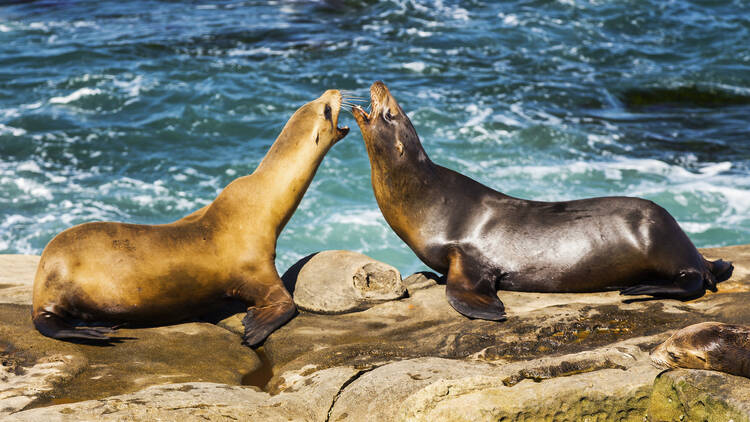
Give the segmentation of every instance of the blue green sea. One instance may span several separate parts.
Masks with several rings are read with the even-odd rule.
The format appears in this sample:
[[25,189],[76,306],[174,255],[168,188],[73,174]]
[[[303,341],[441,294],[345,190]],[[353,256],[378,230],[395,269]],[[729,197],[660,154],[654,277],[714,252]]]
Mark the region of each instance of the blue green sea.
[[[411,118],[431,159],[510,195],[536,200],[562,200],[609,195],[645,196],[670,210],[698,247],[750,243],[750,2],[699,0],[518,0],[505,2],[388,0],[190,2],[186,1],[38,1],[5,2],[0,5],[0,253],[39,253],[55,234],[75,224],[104,220],[154,224],[171,222],[207,204],[233,179],[253,171],[293,111],[330,88],[347,89],[365,97],[373,80],[384,80]],[[426,268],[387,226],[373,197],[366,149],[352,116],[343,112],[340,124],[352,127],[351,133],[328,153],[298,210],[279,238],[277,266],[281,272],[304,255],[324,249],[353,249],[394,265],[405,273]]]

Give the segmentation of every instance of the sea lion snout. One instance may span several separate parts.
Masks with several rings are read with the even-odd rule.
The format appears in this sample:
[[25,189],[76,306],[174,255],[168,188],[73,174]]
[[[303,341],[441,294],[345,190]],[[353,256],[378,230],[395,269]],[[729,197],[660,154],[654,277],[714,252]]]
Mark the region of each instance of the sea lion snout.
[[654,366],[663,369],[675,368],[706,369],[717,370],[744,376],[750,376],[748,369],[743,362],[747,362],[750,351],[748,344],[750,340],[750,329],[746,326],[734,325],[717,322],[704,322],[686,327],[680,330],[652,351],[650,356]]
[[331,89],[324,92],[315,102],[317,103],[321,103],[322,117],[330,123],[333,136],[331,143],[332,145],[344,138],[349,132],[349,126],[338,127],[338,121],[342,103],[344,99],[340,91],[335,89]]
[[377,81],[372,84],[370,89],[372,105],[372,116],[383,113],[385,120],[390,123],[391,117],[401,113],[400,107],[395,99],[391,94],[386,85],[381,81]]

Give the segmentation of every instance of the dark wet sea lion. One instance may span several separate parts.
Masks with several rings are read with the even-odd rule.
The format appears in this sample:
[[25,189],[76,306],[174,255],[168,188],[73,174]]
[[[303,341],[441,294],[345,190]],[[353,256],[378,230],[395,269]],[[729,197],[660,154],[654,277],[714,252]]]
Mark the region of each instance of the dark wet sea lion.
[[652,351],[651,358],[656,366],[663,369],[674,368],[703,369],[719,371],[750,378],[750,326],[744,325],[734,325],[717,322],[705,322],[686,327],[680,330]]
[[733,268],[730,263],[719,260],[711,262],[704,259],[675,221],[662,207],[643,199],[623,197],[608,197],[559,202],[530,201],[507,196],[454,171],[435,164],[428,157],[411,122],[383,83],[375,82],[371,88],[372,112],[368,115],[362,108],[354,107],[353,112],[364,138],[371,164],[372,185],[377,202],[387,222],[426,265],[447,276],[447,294],[449,302],[459,312],[470,317],[497,320],[505,319],[504,307],[496,294],[496,289],[538,292],[583,292],[618,290],[627,295],[650,295],[661,298],[689,299],[701,296],[707,288],[715,291],[717,282],[728,279]]
[[[255,171],[230,183],[211,204],[171,224],[157,225],[141,225],[110,222],[88,223],[73,227],[57,235],[44,249],[34,281],[32,317],[36,328],[44,335],[58,339],[108,341],[111,328],[90,326],[94,323],[140,325],[164,325],[201,315],[229,296],[247,303],[244,342],[250,345],[258,344],[295,314],[295,308],[291,296],[284,287],[274,265],[277,237],[294,212],[328,149],[348,133],[348,128],[338,128],[337,124],[342,98],[337,90],[329,90],[316,100],[303,106],[294,113]],[[89,327],[74,327],[75,323],[88,323]]]

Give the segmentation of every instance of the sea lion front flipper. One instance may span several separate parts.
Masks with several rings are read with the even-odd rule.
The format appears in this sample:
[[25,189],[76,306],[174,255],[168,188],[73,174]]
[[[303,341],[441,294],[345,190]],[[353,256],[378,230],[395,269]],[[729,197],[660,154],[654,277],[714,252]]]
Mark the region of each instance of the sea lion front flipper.
[[454,253],[451,258],[447,279],[446,292],[448,301],[455,310],[468,317],[488,320],[503,321],[507,319],[503,304],[497,296],[495,288],[495,281],[482,276],[480,271],[472,270],[461,253]]
[[296,312],[296,308],[292,302],[291,306],[285,303],[278,303],[269,305],[249,307],[246,315],[242,321],[245,328],[245,332],[243,338],[243,343],[249,346],[254,346],[263,342],[271,333],[291,319]]
[[255,280],[247,281],[233,292],[232,296],[242,300],[248,304],[247,313],[242,322],[245,328],[243,343],[249,346],[254,346],[263,342],[271,333],[291,319],[296,314],[296,308],[291,296],[285,288],[275,269],[266,272],[267,277],[259,280],[260,274],[254,274]]

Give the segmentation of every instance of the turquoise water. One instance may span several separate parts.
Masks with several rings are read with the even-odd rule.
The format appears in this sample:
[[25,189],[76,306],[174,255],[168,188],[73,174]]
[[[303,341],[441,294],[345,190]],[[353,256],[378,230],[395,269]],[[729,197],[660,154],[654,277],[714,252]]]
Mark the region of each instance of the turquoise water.
[[[431,158],[508,194],[542,200],[559,200],[608,195],[629,195],[650,198],[669,210],[699,247],[750,243],[750,3],[744,1],[580,0],[494,2],[342,0],[338,1],[222,2],[139,1],[111,2],[36,1],[0,6],[0,253],[40,253],[48,241],[61,230],[86,221],[111,220],[153,224],[171,222],[210,202],[233,178],[252,172],[293,111],[329,88],[349,89],[366,96],[373,80],[384,79],[411,118]],[[357,127],[349,113],[341,116],[353,131],[328,154],[294,217],[280,237],[277,266],[281,272],[299,258],[321,249],[352,249],[385,261],[406,272],[425,268],[385,224],[371,191],[368,159]]]

